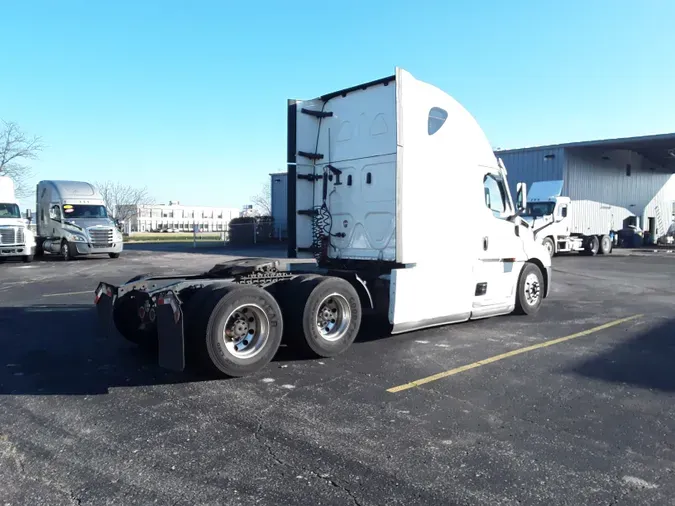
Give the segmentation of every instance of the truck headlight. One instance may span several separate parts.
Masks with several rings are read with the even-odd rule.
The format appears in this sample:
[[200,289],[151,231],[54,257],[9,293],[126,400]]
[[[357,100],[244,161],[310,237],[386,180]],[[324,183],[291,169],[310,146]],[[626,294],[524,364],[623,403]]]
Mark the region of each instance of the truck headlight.
[[86,238],[84,236],[76,234],[68,233],[66,236],[67,240],[74,242],[87,242]]

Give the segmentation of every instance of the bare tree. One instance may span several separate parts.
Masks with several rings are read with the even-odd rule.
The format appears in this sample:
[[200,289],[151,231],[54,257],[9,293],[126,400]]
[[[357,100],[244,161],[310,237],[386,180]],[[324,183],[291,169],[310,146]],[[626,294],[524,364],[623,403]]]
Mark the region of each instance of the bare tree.
[[0,126],[0,175],[5,175],[10,177],[14,181],[17,197],[21,198],[30,196],[32,188],[29,185],[29,181],[32,175],[32,169],[24,162],[27,160],[32,160],[36,159],[38,154],[44,147],[40,137],[36,137],[29,138],[24,134],[16,123],[3,120]]
[[251,201],[260,214],[266,216],[272,216],[271,199],[271,185],[269,181],[264,184],[262,190],[258,195],[251,197]]
[[138,206],[151,204],[155,202],[150,195],[146,187],[138,188],[120,183],[109,181],[97,182],[93,184],[101,194],[106,206],[109,211],[113,213],[113,217],[121,221],[127,221],[136,216],[138,210]]

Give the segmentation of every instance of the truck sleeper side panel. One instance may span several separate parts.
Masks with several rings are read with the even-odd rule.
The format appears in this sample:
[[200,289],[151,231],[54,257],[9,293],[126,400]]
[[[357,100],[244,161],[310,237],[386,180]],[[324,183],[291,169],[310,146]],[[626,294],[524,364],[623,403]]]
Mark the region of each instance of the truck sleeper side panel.
[[[331,96],[327,102],[319,99],[298,103],[296,123],[296,211],[296,239],[298,248],[305,249],[315,246],[316,231],[331,232],[327,254],[329,258],[396,261],[396,181],[397,177],[396,116],[396,85],[394,81],[385,81],[380,84],[349,92],[345,95]],[[319,214],[315,217],[308,210]]]

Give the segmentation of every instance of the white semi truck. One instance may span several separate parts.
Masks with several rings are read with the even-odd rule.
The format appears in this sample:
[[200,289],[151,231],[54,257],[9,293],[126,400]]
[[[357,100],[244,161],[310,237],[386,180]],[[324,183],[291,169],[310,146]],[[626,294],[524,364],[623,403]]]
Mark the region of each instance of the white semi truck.
[[109,217],[104,200],[96,188],[88,182],[49,180],[38,182],[36,193],[37,254],[48,253],[61,256],[65,260],[71,260],[77,256],[98,255],[107,255],[111,258],[118,258],[123,250],[123,236],[113,219]]
[[[304,264],[291,262],[283,269],[278,260],[242,259],[216,265],[207,273],[183,275],[140,275],[117,287],[101,281],[94,292],[98,313],[107,331],[143,346],[157,347],[159,366],[182,372],[188,359],[223,376],[242,376],[258,371],[272,360],[284,336],[288,345],[312,356],[331,357],[348,350],[359,331],[363,315],[373,313],[382,317],[394,333],[512,313],[535,314],[551,288],[551,257],[515,208],[508,188],[506,171],[475,119],[448,94],[398,68],[395,75],[305,101],[288,101],[288,193],[289,257],[314,259]],[[461,216],[470,217],[471,224],[458,234],[449,232],[440,223]]]
[[18,202],[16,198],[14,181],[8,176],[0,176],[0,261],[10,258],[20,258],[25,262],[30,262],[34,259],[36,244],[34,235],[28,226],[31,215],[27,209],[27,219],[22,219]]
[[568,197],[562,196],[563,180],[534,182],[527,191],[527,201],[526,210],[521,216],[531,225],[535,238],[544,245],[552,257],[559,253],[572,252],[580,252],[587,255],[608,254],[612,252],[614,241],[614,233],[611,229],[610,219],[603,227],[603,221],[595,219],[592,224],[583,224],[584,231],[573,229],[571,216],[575,211],[575,203]]

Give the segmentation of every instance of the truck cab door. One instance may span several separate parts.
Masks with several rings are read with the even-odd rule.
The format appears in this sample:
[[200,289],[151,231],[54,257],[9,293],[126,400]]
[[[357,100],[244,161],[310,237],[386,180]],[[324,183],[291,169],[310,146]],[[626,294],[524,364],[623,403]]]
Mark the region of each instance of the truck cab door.
[[[49,214],[51,229],[51,233],[52,237],[60,237],[60,232],[62,220],[60,205],[56,203],[51,203],[49,210]],[[59,233],[57,233],[57,228],[58,230]]]
[[557,227],[557,231],[559,235],[569,235],[569,230],[570,228],[568,214],[568,203],[559,203],[556,207],[554,218],[558,225]]
[[475,272],[476,291],[474,297],[472,317],[492,316],[509,312],[513,309],[515,290],[520,270],[525,259],[525,251],[519,233],[519,226],[508,218],[514,215],[506,187],[506,183],[500,172],[495,169],[486,169],[484,177],[484,187],[485,207],[476,225],[481,227],[478,259]]

